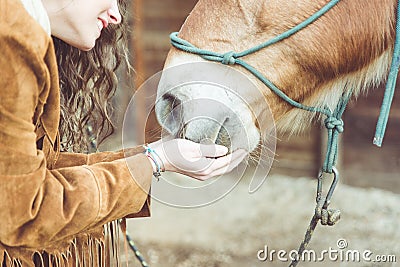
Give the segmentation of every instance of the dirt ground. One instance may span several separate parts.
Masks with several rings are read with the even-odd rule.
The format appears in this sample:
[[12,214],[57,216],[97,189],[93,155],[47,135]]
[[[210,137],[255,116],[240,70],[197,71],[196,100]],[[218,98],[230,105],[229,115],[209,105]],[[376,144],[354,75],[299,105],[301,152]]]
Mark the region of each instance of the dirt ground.
[[[284,250],[288,253],[298,248],[313,212],[314,206],[316,180],[308,178],[291,178],[272,174],[255,194],[248,194],[248,182],[245,177],[225,198],[205,207],[189,209],[171,207],[153,200],[151,218],[128,220],[128,231],[150,266],[165,267],[195,267],[200,266],[217,267],[289,266],[288,262],[280,261],[275,253],[273,260],[260,261],[256,254],[267,246],[269,250]],[[351,259],[358,259],[348,254],[351,261],[346,261],[346,257],[335,259],[334,253],[330,260],[326,253],[324,262],[301,262],[298,266],[400,266],[400,195],[377,189],[362,189],[339,184],[334,194],[331,206],[341,210],[342,217],[338,224],[332,227],[318,225],[308,248],[320,256],[323,250],[337,250],[338,256],[346,255],[347,251],[357,251],[361,255],[367,250],[372,251],[367,256],[373,260],[377,255],[396,256],[397,263],[367,262],[361,258],[359,262]],[[131,252],[129,266],[141,266]],[[339,249],[337,242],[347,242],[346,248]],[[280,258],[289,258],[287,255]]]

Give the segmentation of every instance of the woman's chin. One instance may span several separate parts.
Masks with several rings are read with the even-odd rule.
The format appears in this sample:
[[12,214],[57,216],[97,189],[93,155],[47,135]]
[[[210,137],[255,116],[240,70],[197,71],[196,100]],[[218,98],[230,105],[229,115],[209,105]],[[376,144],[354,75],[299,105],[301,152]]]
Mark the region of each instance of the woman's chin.
[[69,43],[70,45],[75,47],[82,51],[89,51],[94,48],[94,47],[96,43],[96,39],[94,38],[91,39],[87,38],[86,39],[82,39],[78,41],[71,42]]
[[75,46],[79,49],[83,51],[89,51],[94,48],[95,44],[95,42],[91,43],[83,44],[78,45],[80,46]]

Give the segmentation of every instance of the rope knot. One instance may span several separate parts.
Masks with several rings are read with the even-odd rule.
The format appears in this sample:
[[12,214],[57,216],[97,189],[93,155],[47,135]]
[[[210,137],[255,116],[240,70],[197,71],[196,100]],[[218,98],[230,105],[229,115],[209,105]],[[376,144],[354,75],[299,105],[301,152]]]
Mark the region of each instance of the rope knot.
[[344,130],[344,123],[342,119],[337,119],[336,117],[332,116],[325,118],[325,125],[327,129],[332,130],[336,129],[339,133],[342,133]]
[[236,59],[234,55],[236,53],[232,51],[229,52],[228,52],[224,54],[223,54],[221,63],[227,65],[234,65],[236,63]]
[[325,202],[325,198],[321,198],[318,202],[315,211],[315,215],[317,219],[320,219],[322,225],[327,225],[332,226],[336,224],[340,219],[340,210],[330,209],[324,206]]

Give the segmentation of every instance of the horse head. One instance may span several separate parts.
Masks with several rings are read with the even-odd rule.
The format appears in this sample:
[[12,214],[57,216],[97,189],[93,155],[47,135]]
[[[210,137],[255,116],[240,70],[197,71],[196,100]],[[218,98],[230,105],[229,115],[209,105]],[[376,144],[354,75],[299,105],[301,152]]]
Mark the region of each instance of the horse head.
[[[341,0],[322,16],[301,30],[274,44],[247,55],[242,59],[270,81],[292,100],[310,106],[334,109],[343,94],[350,91],[354,97],[385,79],[390,66],[391,55],[393,50],[396,0]],[[167,92],[168,84],[167,73],[161,79],[158,91],[159,100],[156,105],[156,114],[161,125],[174,135],[200,142],[205,139],[228,146],[233,150],[241,147],[251,151],[267,136],[268,126],[261,127],[271,122],[262,122],[265,114],[271,112],[278,130],[299,129],[308,124],[316,117],[314,113],[294,108],[279,97],[267,86],[248,71],[237,65],[229,66],[239,71],[253,83],[259,93],[247,88],[237,88],[232,91],[240,90],[239,94],[218,89],[213,83],[195,84],[188,83]],[[298,25],[326,5],[329,0],[304,0],[300,1],[278,0],[261,1],[239,0],[216,1],[210,0],[199,0],[179,31],[178,36],[196,47],[229,56],[229,51],[240,52],[257,46]],[[172,47],[165,62],[165,69],[186,65],[186,70],[190,73],[190,63],[208,61],[200,56]],[[207,110],[212,119],[203,116],[193,120],[196,110]],[[239,140],[243,134],[247,133],[248,143]],[[206,103],[199,101],[194,104],[193,99],[212,99]],[[171,114],[172,118],[164,119]]]

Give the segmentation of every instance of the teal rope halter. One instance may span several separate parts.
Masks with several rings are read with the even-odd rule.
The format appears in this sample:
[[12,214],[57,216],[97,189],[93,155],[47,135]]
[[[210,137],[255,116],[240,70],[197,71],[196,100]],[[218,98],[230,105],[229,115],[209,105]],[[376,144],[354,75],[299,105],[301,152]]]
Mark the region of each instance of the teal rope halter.
[[343,132],[343,121],[341,117],[351,95],[351,93],[342,96],[337,107],[333,112],[327,107],[323,108],[308,106],[298,102],[292,99],[288,96],[268,79],[253,67],[241,59],[243,57],[261,50],[282,40],[289,37],[299,31],[303,29],[319,18],[327,12],[341,0],[332,0],[306,20],[285,32],[261,44],[247,50],[237,53],[232,51],[225,53],[218,53],[198,48],[189,42],[178,37],[178,33],[176,32],[170,34],[171,44],[175,47],[186,52],[196,54],[207,60],[218,62],[227,65],[232,65],[236,64],[241,66],[251,73],[261,81],[277,95],[282,99],[291,105],[297,108],[312,112],[318,112],[326,115],[325,125],[328,130],[328,144],[326,156],[322,169],[325,172],[332,173],[337,160],[338,148],[338,140],[339,133]]
[[[306,20],[285,32],[261,44],[247,50],[240,52],[236,52],[218,53],[198,48],[187,41],[178,37],[178,33],[174,32],[170,34],[171,44],[175,47],[186,52],[196,54],[207,60],[218,62],[228,65],[238,64],[250,72],[260,80],[277,95],[292,106],[312,112],[318,112],[327,116],[325,123],[328,130],[328,144],[325,161],[322,168],[324,172],[332,173],[332,167],[336,164],[337,158],[337,143],[338,133],[344,132],[343,123],[341,117],[351,95],[351,92],[341,98],[335,111],[333,112],[326,108],[313,107],[304,105],[295,101],[289,97],[269,80],[253,67],[244,61],[239,58],[241,58],[265,48],[287,38],[306,27],[319,18],[327,12],[341,0],[332,0]],[[383,141],[395,89],[397,77],[400,65],[400,23],[396,23],[396,38],[390,71],[386,85],[385,93],[376,127],[376,131],[373,143],[380,147]],[[400,3],[398,3],[397,13],[397,17],[400,17]]]

